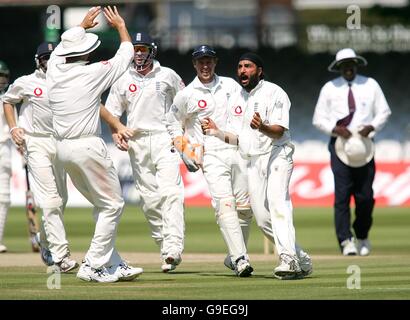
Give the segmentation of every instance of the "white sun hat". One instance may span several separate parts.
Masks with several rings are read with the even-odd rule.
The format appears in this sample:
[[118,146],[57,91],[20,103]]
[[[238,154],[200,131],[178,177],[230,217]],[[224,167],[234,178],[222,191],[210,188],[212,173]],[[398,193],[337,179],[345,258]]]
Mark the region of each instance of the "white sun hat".
[[357,55],[356,54],[354,50],[350,48],[345,48],[343,49],[342,49],[337,52],[335,60],[328,66],[328,70],[332,72],[339,72],[340,65],[343,61],[350,60],[354,60],[361,66],[365,66],[367,65],[367,61],[364,57]]
[[362,137],[358,132],[353,132],[351,138],[345,139],[339,136],[336,140],[335,145],[335,149],[337,157],[345,164],[351,167],[360,167],[365,165],[373,159],[375,151],[374,142],[368,137]]
[[55,54],[58,56],[67,57],[72,57],[84,55],[89,53],[93,51],[99,46],[101,42],[96,34],[90,33],[85,32],[85,29],[81,27],[74,27],[64,32],[61,37],[61,41],[55,50]]

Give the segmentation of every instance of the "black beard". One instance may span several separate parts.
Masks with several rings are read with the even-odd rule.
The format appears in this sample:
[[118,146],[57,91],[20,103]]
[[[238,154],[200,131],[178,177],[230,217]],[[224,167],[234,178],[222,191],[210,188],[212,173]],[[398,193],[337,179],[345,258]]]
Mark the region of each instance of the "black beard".
[[259,79],[257,75],[251,75],[249,78],[248,84],[242,87],[249,92],[257,86],[259,82]]

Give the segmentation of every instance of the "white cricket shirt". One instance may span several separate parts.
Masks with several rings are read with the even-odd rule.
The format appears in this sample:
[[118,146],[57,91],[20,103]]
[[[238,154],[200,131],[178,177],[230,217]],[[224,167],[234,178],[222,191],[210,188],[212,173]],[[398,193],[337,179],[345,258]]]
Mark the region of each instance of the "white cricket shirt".
[[160,65],[158,61],[154,60],[152,70],[144,76],[137,72],[132,64],[128,69],[112,87],[106,102],[105,107],[115,116],[120,117],[126,110],[127,118],[127,127],[140,131],[167,131],[165,120],[165,114],[169,110],[176,93],[185,87],[181,78],[174,70]]
[[113,58],[107,61],[102,61],[87,65],[86,61],[80,61],[73,63],[65,63],[64,59],[55,56],[53,52],[49,61],[47,75],[47,85],[49,96],[51,109],[53,114],[53,126],[56,132],[57,137],[67,139],[78,138],[83,136],[100,135],[101,131],[100,118],[100,112],[101,94],[106,90],[127,70],[134,55],[134,50],[131,42],[122,42],[118,50]]
[[[356,109],[351,122],[346,128],[353,130],[357,129],[363,125],[371,125],[375,128],[375,132],[380,131],[387,121],[391,113],[390,109],[383,93],[379,85],[374,79],[358,75],[351,83],[351,87],[355,102]],[[348,99],[349,86],[347,81],[343,77],[340,77],[328,82],[322,87],[315,109],[313,120],[313,125],[326,134],[336,136],[332,131],[338,120],[342,119],[349,114]]]
[[222,77],[215,75],[214,87],[209,88],[203,84],[197,77],[185,88],[177,93],[172,105],[171,109],[167,115],[167,119],[169,122],[169,130],[173,138],[183,135],[185,130],[191,143],[204,145],[206,150],[225,149],[231,146],[226,144],[216,137],[203,135],[201,127],[201,121],[206,117],[211,118],[221,130],[225,130],[227,122],[228,110],[228,101],[233,94],[241,89],[240,85],[233,79],[226,77]]
[[3,100],[3,94],[4,93],[0,92],[0,135],[0,143],[2,143],[6,141],[10,138],[9,129],[4,115]]
[[[249,92],[243,89],[230,99],[229,104],[230,111],[227,131],[235,132],[238,136],[239,142],[239,149],[241,153],[246,156],[251,156],[265,154],[270,152],[273,145],[283,145],[290,142],[289,121],[289,114],[291,103],[285,91],[276,84],[263,80],[261,80],[256,87]],[[259,112],[263,122],[269,125],[279,125],[286,128],[281,138],[277,139],[273,139],[265,135],[259,131],[251,128],[250,124],[255,112]]]
[[34,134],[42,134],[46,135],[53,134],[52,114],[49,103],[46,82],[46,76],[44,72],[37,69],[32,74],[23,76],[15,80],[13,84],[10,85],[2,101],[15,105],[22,102],[19,114],[18,126],[24,129],[26,132]]

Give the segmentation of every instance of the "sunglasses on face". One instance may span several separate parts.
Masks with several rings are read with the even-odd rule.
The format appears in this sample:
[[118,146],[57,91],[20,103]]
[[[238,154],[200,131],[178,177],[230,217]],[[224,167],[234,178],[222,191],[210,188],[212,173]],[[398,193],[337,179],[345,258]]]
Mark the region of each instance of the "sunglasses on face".
[[135,52],[148,53],[149,51],[149,47],[145,46],[141,46],[137,45],[135,47],[134,45],[134,50]]

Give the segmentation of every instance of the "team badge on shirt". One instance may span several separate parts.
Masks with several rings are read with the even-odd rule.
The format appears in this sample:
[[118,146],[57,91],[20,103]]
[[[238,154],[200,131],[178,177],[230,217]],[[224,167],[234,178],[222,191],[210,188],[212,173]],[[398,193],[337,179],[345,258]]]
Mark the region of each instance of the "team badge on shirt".
[[198,101],[198,107],[201,109],[203,109],[207,107],[207,102],[204,100],[202,99]]
[[41,88],[37,87],[34,89],[34,94],[36,97],[40,97],[42,95],[43,91]]

